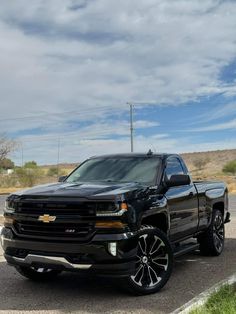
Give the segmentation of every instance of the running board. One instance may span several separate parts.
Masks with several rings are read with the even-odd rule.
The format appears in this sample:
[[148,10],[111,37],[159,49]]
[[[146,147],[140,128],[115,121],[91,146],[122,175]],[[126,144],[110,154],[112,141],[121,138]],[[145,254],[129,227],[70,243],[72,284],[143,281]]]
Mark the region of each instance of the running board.
[[178,247],[175,248],[173,252],[174,256],[174,257],[178,257],[182,255],[186,254],[192,251],[198,250],[199,248],[199,244],[197,243],[186,243],[188,244],[183,244]]

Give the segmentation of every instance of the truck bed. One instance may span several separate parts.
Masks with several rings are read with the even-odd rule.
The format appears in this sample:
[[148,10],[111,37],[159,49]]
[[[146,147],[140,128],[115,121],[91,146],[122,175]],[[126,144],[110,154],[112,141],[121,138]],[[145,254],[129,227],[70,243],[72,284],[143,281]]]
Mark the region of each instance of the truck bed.
[[201,193],[208,191],[208,190],[221,189],[225,190],[227,188],[225,183],[221,181],[204,181],[198,180],[200,181],[193,181],[194,184],[198,192]]

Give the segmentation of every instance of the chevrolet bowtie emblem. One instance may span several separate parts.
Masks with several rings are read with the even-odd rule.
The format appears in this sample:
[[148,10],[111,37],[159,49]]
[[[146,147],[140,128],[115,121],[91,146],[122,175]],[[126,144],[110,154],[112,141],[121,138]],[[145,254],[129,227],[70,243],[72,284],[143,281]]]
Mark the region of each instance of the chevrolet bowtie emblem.
[[47,214],[42,215],[44,216],[39,216],[38,220],[42,222],[47,223],[53,222],[55,221],[57,217],[55,216],[51,216]]

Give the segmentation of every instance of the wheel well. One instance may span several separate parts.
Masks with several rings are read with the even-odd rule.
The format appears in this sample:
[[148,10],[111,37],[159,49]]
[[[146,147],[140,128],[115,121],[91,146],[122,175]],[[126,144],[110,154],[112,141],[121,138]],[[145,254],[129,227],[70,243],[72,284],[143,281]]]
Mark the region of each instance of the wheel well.
[[213,205],[213,210],[217,209],[221,211],[221,212],[224,217],[224,211],[225,207],[224,202],[218,202]]
[[167,233],[168,229],[168,221],[167,217],[164,213],[160,213],[160,214],[153,215],[146,217],[142,219],[142,225],[150,225],[154,227],[158,228],[164,232]]

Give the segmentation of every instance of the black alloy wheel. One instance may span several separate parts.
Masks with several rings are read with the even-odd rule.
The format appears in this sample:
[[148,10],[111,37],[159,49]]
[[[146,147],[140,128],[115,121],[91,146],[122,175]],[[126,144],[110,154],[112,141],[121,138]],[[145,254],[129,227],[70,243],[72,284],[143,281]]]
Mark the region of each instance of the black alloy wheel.
[[218,253],[221,253],[223,249],[224,245],[224,232],[225,234],[224,227],[224,223],[223,218],[221,212],[218,211],[215,216],[213,227],[213,234],[214,244],[216,249]]
[[212,215],[212,219],[211,223],[206,232],[198,236],[198,241],[200,245],[200,252],[204,255],[206,255],[219,256],[222,252],[224,248],[225,232],[224,219],[223,215],[221,211],[217,209],[213,211]]
[[125,279],[125,284],[129,291],[135,294],[141,295],[146,294],[154,293],[160,290],[166,283],[171,275],[173,263],[173,255],[171,246],[168,239],[164,232],[158,229],[151,226],[143,226],[138,239],[136,261],[136,268],[135,273]]

